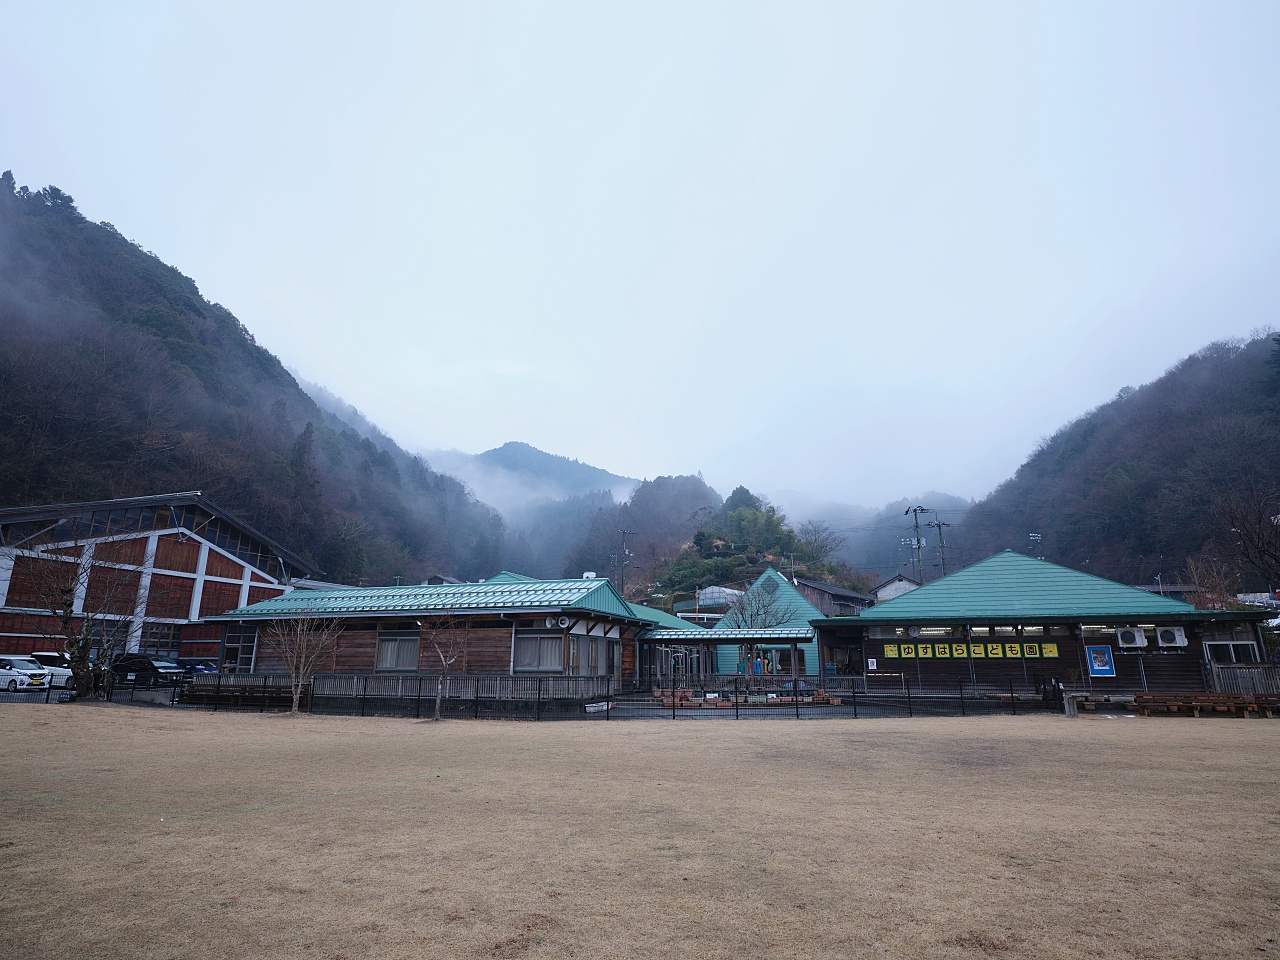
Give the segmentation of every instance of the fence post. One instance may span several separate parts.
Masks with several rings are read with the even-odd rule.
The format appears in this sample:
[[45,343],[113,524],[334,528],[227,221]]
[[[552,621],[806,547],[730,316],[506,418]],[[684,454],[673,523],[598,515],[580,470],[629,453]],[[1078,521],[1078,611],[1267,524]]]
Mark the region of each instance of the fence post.
[[50,698],[53,685],[53,679],[51,671],[46,688],[46,704],[51,703]]
[[480,693],[480,677],[476,676],[474,683],[474,718],[478,719],[479,715]]
[[606,721],[610,720],[610,716],[613,697],[613,678],[611,675],[606,682],[606,694],[605,707]]
[[361,698],[361,709],[360,716],[364,718],[366,710],[367,690],[369,676],[365,675],[363,678],[363,682]]
[[540,720],[540,715],[541,703],[542,683],[543,677],[537,677],[536,690],[535,720]]
[[1013,686],[1013,679],[1009,678],[1008,682],[1009,686],[1011,709],[1012,715],[1016,715],[1016,698]]
[[792,688],[793,700],[795,708],[795,718],[800,720],[800,681],[798,675],[793,675],[792,682]]
[[421,697],[423,676],[419,673],[417,681],[417,687],[415,703],[415,719],[420,719]]
[[959,681],[960,705],[960,710],[962,717],[966,715],[965,710],[965,706],[963,686],[963,681],[961,678]]
[[735,674],[734,683],[734,702],[735,720],[740,719],[739,710],[739,676]]
[[858,717],[858,713],[856,681],[851,684],[850,689],[853,708],[853,715],[856,720]]
[[913,708],[911,695],[909,678],[904,674],[904,686],[906,691],[908,711],[909,717],[913,717]]
[[219,672],[216,687],[213,708],[213,712],[217,712],[220,700],[220,694],[223,677],[223,673]]
[[676,713],[677,695],[675,684],[674,668],[671,674],[672,709],[672,715],[671,717],[674,721],[677,717]]
[[310,682],[308,687],[307,708],[307,713],[314,713],[314,697],[316,681],[316,675],[312,674],[310,678]]
[[265,707],[267,696],[267,686],[268,676],[264,674],[263,677],[261,697],[260,712],[261,713],[265,712]]

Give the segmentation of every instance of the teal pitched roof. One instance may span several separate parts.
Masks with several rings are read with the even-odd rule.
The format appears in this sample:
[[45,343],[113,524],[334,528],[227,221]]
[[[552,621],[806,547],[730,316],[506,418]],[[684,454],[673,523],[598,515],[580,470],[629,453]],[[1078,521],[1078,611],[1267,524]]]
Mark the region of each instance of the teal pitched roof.
[[503,571],[487,579],[485,582],[489,583],[506,582],[525,582],[534,581],[536,578],[507,571]]
[[1142,618],[1165,620],[1202,618],[1192,605],[1007,550],[871,608],[854,618],[843,618],[846,623],[879,624],[982,622],[1020,622],[1024,620],[1101,621],[1131,621]]
[[639,604],[629,603],[630,607],[635,615],[636,619],[646,620],[653,624],[655,628],[670,631],[682,631],[695,630],[704,632],[703,628],[663,611],[647,607]]
[[442,584],[318,591],[297,591],[205,619],[209,621],[289,618],[303,616],[401,615],[459,613],[577,612],[653,622],[651,613],[639,617],[606,578],[541,581],[513,576],[509,579],[497,577],[483,583]]
[[801,595],[786,578],[770,567],[764,571],[738,601],[708,632],[777,629],[810,629],[810,621],[824,618],[822,612]]

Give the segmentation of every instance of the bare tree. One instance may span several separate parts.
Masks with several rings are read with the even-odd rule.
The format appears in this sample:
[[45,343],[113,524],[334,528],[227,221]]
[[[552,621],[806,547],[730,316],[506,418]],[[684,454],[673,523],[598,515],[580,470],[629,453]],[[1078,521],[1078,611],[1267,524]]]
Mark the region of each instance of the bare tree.
[[847,538],[833,529],[827,522],[819,520],[808,520],[801,524],[797,531],[799,544],[806,559],[817,566],[824,563],[845,544]]
[[768,629],[786,622],[789,616],[776,594],[763,588],[765,584],[777,587],[772,581],[763,581],[759,587],[750,589],[737,598],[728,609],[722,619],[722,626],[743,629]]
[[1237,597],[1239,578],[1238,571],[1214,558],[1200,557],[1192,557],[1187,560],[1186,569],[1188,580],[1196,589],[1189,599],[1197,609],[1209,609],[1214,610],[1235,609],[1238,605]]
[[1253,483],[1218,501],[1215,511],[1233,535],[1242,563],[1258,572],[1272,589],[1280,587],[1280,490]]
[[338,619],[304,614],[299,616],[272,621],[261,633],[262,644],[267,651],[283,662],[290,675],[292,699],[291,712],[297,713],[306,679],[315,673],[320,664],[334,656],[337,650],[341,631],[341,623]]
[[[738,629],[766,630],[780,625],[788,620],[789,613],[776,594],[777,582],[768,579],[759,581],[735,600],[723,616],[720,626]],[[758,644],[743,643],[742,651],[748,665],[746,673],[748,685],[752,682],[751,664],[758,655]]]
[[442,719],[442,705],[448,670],[460,657],[464,657],[468,646],[471,619],[465,616],[453,615],[442,615],[419,621],[423,645],[433,653],[440,666],[433,719],[438,720]]
[[37,632],[66,655],[71,664],[77,696],[84,696],[110,680],[110,663],[127,642],[129,625],[135,612],[141,575],[137,565],[112,562],[114,543],[86,541],[72,531],[54,529],[46,537],[55,541],[14,551],[14,572],[8,600],[10,606],[24,606],[49,612],[35,619],[34,626]]

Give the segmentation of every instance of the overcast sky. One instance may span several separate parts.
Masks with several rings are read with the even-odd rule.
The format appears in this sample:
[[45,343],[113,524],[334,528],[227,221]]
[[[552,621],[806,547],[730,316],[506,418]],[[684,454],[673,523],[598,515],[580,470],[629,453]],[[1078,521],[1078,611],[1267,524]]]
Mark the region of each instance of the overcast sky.
[[0,38],[0,166],[34,189],[51,183],[198,282],[289,366],[343,396],[408,448],[478,451],[515,439],[637,478],[700,471],[724,494],[737,484],[872,505],[934,489],[979,499],[1015,470],[1042,436],[1210,342],[1280,321],[1280,2],[838,3],[323,4],[44,3],[6,2]]

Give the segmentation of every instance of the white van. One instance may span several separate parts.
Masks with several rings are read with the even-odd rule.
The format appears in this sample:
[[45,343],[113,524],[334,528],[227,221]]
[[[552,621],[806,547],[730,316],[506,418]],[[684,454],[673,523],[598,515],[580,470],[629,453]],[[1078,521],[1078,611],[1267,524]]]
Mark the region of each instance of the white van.
[[52,651],[37,651],[27,655],[45,668],[49,675],[52,685],[70,690],[75,688],[74,676],[69,659],[63,654]]
[[0,686],[12,693],[24,689],[46,689],[48,685],[48,674],[44,667],[34,660],[24,656],[9,655],[0,657]]

